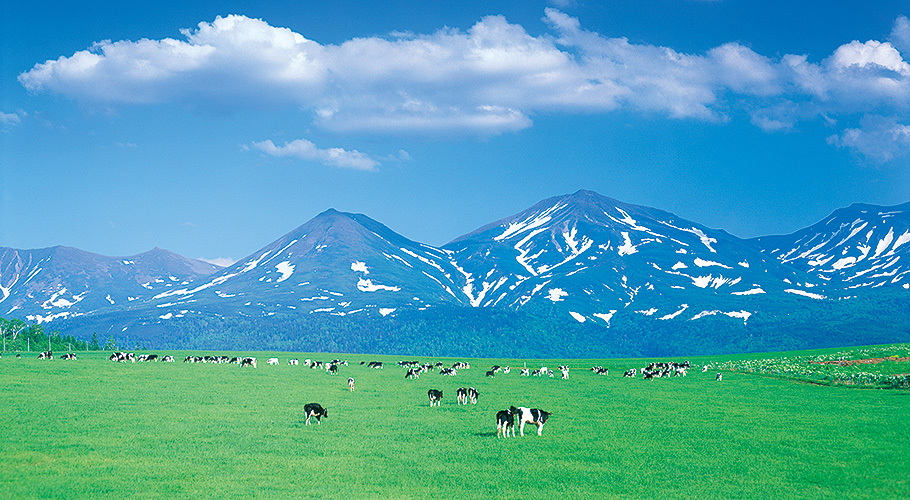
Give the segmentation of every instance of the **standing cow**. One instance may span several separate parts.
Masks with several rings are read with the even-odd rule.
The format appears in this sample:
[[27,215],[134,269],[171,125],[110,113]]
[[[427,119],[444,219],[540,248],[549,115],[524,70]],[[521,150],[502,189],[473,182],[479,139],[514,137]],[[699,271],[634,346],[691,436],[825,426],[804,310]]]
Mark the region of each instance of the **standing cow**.
[[321,420],[322,416],[327,418],[327,410],[318,403],[309,403],[304,406],[305,417],[305,425],[310,425],[310,418],[315,417],[317,421],[317,424],[321,425]]
[[439,390],[433,389],[429,389],[427,395],[428,393],[429,402],[430,406],[439,406],[441,402],[443,396],[443,392]]
[[510,410],[519,420],[519,424],[520,436],[524,436],[523,430],[526,423],[530,423],[536,425],[538,435],[541,435],[543,426],[547,421],[551,413],[538,409],[534,409],[522,407],[515,408],[513,405]]
[[514,422],[514,415],[511,408],[508,410],[502,410],[497,413],[496,417],[497,433],[497,437],[509,437],[509,432],[511,429],[512,437],[515,437]]

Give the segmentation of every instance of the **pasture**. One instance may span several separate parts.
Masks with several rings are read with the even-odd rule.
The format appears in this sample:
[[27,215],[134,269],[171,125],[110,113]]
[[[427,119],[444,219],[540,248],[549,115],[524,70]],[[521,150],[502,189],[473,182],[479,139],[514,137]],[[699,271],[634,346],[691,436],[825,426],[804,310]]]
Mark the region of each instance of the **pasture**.
[[[599,499],[910,498],[910,391],[834,387],[726,370],[722,381],[693,367],[686,377],[651,380],[622,378],[625,369],[647,365],[645,360],[467,360],[472,367],[448,378],[432,371],[407,381],[397,360],[438,361],[434,358],[286,353],[243,353],[258,357],[258,368],[180,362],[186,353],[173,352],[177,363],[116,363],[99,353],[80,353],[78,361],[39,360],[34,352],[18,360],[8,352],[0,360],[0,499],[243,498],[531,498]],[[540,436],[528,425],[524,437],[497,439],[494,414],[512,405],[540,408],[554,413]],[[335,374],[286,363],[290,357],[350,361]],[[570,366],[570,379],[519,376],[517,367]],[[303,404],[318,401],[329,411],[319,424],[304,426]],[[478,404],[456,405],[456,388],[474,386],[480,393]],[[443,390],[441,406],[429,407],[427,389]],[[493,364],[512,366],[512,373],[484,376]],[[375,360],[386,362],[384,369],[371,369],[358,363]],[[608,367],[609,376],[596,375],[589,370],[594,364]],[[721,360],[690,358],[693,364],[735,360],[730,355]],[[277,367],[264,363],[271,356],[281,359]],[[347,377],[355,377],[355,391],[348,390]]]

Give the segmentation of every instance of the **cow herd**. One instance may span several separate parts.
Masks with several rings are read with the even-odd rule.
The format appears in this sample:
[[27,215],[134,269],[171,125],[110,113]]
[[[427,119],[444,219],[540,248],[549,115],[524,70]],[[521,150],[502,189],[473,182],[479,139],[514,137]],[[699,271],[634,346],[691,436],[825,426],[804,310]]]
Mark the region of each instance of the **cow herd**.
[[[515,427],[523,437],[526,424],[537,426],[537,434],[541,436],[543,427],[553,413],[537,408],[511,406],[496,413],[497,437],[516,436]],[[691,363],[685,362],[653,362],[640,369],[631,368],[623,373],[623,377],[630,378],[639,374],[646,379],[686,376]],[[405,379],[419,379],[421,374],[434,371],[443,376],[456,376],[459,370],[470,369],[470,364],[461,361],[447,367],[441,362],[423,364],[417,361],[399,361],[398,365],[406,369]],[[256,357],[200,356],[189,355],[184,358],[183,363],[235,364],[241,367],[257,367]],[[176,362],[172,355],[142,354],[138,356],[130,352],[114,352],[109,357],[110,361],[123,363],[150,362]],[[312,402],[304,405],[305,425],[310,425],[312,417],[321,425],[321,419],[328,416],[327,409],[319,403]],[[313,369],[323,369],[332,376],[337,373],[339,366],[347,366],[349,362],[337,359],[325,363],[306,359],[302,364]],[[475,387],[461,387],[456,390],[457,405],[478,404],[479,392]],[[543,366],[537,369],[520,368],[520,376],[555,377],[555,371]],[[426,391],[430,407],[440,407],[443,397],[443,390],[433,388]],[[485,372],[485,377],[492,378],[498,373],[509,374],[512,368],[495,365]],[[372,369],[383,369],[384,363],[379,361],[363,361],[359,364]],[[598,375],[607,376],[610,370],[601,366],[594,366],[590,370]],[[569,366],[558,366],[564,380],[569,379]],[[38,359],[54,359],[53,353],[49,351],[39,353]],[[76,353],[66,353],[60,357],[65,360],[76,360]],[[281,363],[277,357],[267,358],[267,364],[276,366]],[[355,381],[352,376],[347,379],[349,391],[354,392]],[[299,366],[299,359],[293,358],[288,360],[288,366]],[[722,375],[718,372],[715,380],[722,381]],[[705,365],[701,372],[706,372],[709,367]]]

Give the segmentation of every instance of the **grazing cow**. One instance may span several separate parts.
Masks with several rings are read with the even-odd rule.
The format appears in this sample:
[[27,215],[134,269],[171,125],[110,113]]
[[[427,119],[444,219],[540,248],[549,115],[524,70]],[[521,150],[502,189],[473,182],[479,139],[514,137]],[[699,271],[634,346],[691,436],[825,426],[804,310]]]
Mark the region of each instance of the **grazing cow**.
[[569,377],[569,372],[568,367],[561,367],[562,377],[563,380],[567,380]]
[[596,366],[591,368],[592,371],[599,375],[606,376],[610,373],[608,369],[601,366]]
[[241,360],[240,365],[241,367],[250,366],[254,368],[258,367],[257,366],[257,359],[254,357],[245,357]]
[[623,373],[623,377],[628,377],[633,378],[635,375],[637,371],[636,369],[632,368]]
[[511,368],[507,366],[503,368],[502,371],[505,374],[509,374],[511,369],[509,369]]
[[443,396],[443,392],[439,390],[434,389],[430,389],[427,394],[429,399],[430,406],[439,406],[441,402]]
[[377,369],[382,369],[383,367],[383,362],[373,361],[372,361],[367,364],[367,367]]
[[702,373],[706,373],[708,371],[709,367],[708,365],[704,365],[702,368]]
[[48,351],[46,352],[41,352],[38,357],[39,360],[47,359],[49,360],[53,360],[53,355],[52,351]]
[[487,371],[485,375],[487,376],[485,377],[493,378],[495,375],[495,370],[489,370],[491,371]]
[[21,354],[16,354],[16,359],[21,359]]
[[309,403],[304,406],[304,410],[306,418],[305,421],[305,425],[310,425],[310,418],[315,417],[317,421],[317,424],[321,425],[321,420],[322,416],[327,418],[327,410],[317,403]]
[[332,375],[336,374],[338,369],[338,365],[334,364],[327,365],[329,366],[326,369],[327,373],[331,374]]
[[478,400],[479,392],[473,387],[469,387],[467,393],[468,397],[470,400],[472,404],[476,405]]
[[279,365],[280,363],[278,358],[268,358],[267,363],[270,365]]
[[419,376],[420,370],[411,368],[412,369],[408,369],[405,375],[406,380],[407,379],[414,379],[419,378]]
[[530,376],[530,372],[529,369],[525,368],[524,368],[520,370],[520,375],[523,376]]
[[509,437],[509,431],[511,430],[512,437],[515,437],[514,415],[510,409],[508,410],[500,410],[496,415],[497,437]]
[[456,390],[456,396],[457,404],[461,405],[462,404],[467,404],[468,398],[467,388],[461,387]]
[[167,355],[162,358],[163,363],[164,362],[175,362],[175,360],[173,356],[171,355]]
[[439,373],[444,376],[453,376],[457,374],[457,373],[456,369],[452,368],[442,368]]
[[353,377],[349,377],[348,382],[349,388],[353,393],[354,389],[355,381]]
[[716,375],[715,380],[718,381],[722,381],[722,375],[719,371]]
[[294,358],[295,359],[290,359],[288,360],[288,364],[292,366],[298,366],[299,364],[299,363],[298,359]]
[[522,407],[515,408],[514,406],[510,408],[511,412],[519,418],[519,424],[520,436],[524,436],[523,430],[526,423],[530,423],[536,425],[538,435],[541,435],[543,426],[551,415],[551,413],[538,409],[533,409]]
[[76,354],[74,353],[67,353],[61,356],[62,361],[63,360],[77,360]]

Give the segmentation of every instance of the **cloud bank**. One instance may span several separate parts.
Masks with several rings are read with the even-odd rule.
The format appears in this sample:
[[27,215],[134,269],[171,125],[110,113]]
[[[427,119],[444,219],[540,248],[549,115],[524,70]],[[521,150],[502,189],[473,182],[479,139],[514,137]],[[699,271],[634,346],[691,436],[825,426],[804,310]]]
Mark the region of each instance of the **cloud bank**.
[[[723,122],[744,114],[758,127],[769,132],[795,129],[800,123],[821,119],[838,127],[829,142],[882,162],[908,153],[884,145],[889,132],[902,139],[910,115],[910,67],[900,52],[910,50],[910,21],[901,15],[894,23],[888,40],[844,43],[825,58],[814,62],[806,55],[764,56],[739,43],[728,43],[699,54],[682,53],[668,47],[636,43],[584,29],[578,19],[548,7],[544,19],[551,30],[537,37],[500,16],[484,17],[468,30],[442,29],[433,33],[356,38],[337,45],[321,44],[291,30],[239,15],[220,17],[181,32],[183,39],[99,42],[84,51],[38,64],[19,76],[19,82],[32,92],[51,92],[89,103],[146,105],[169,103],[217,106],[295,106],[304,111],[313,125],[327,130],[378,133],[451,133],[490,135],[530,128],[535,113],[607,113],[620,109],[673,118]],[[255,146],[269,154],[298,155],[344,167],[370,169],[370,158],[356,152],[320,150],[307,141],[276,146],[268,141]]]

